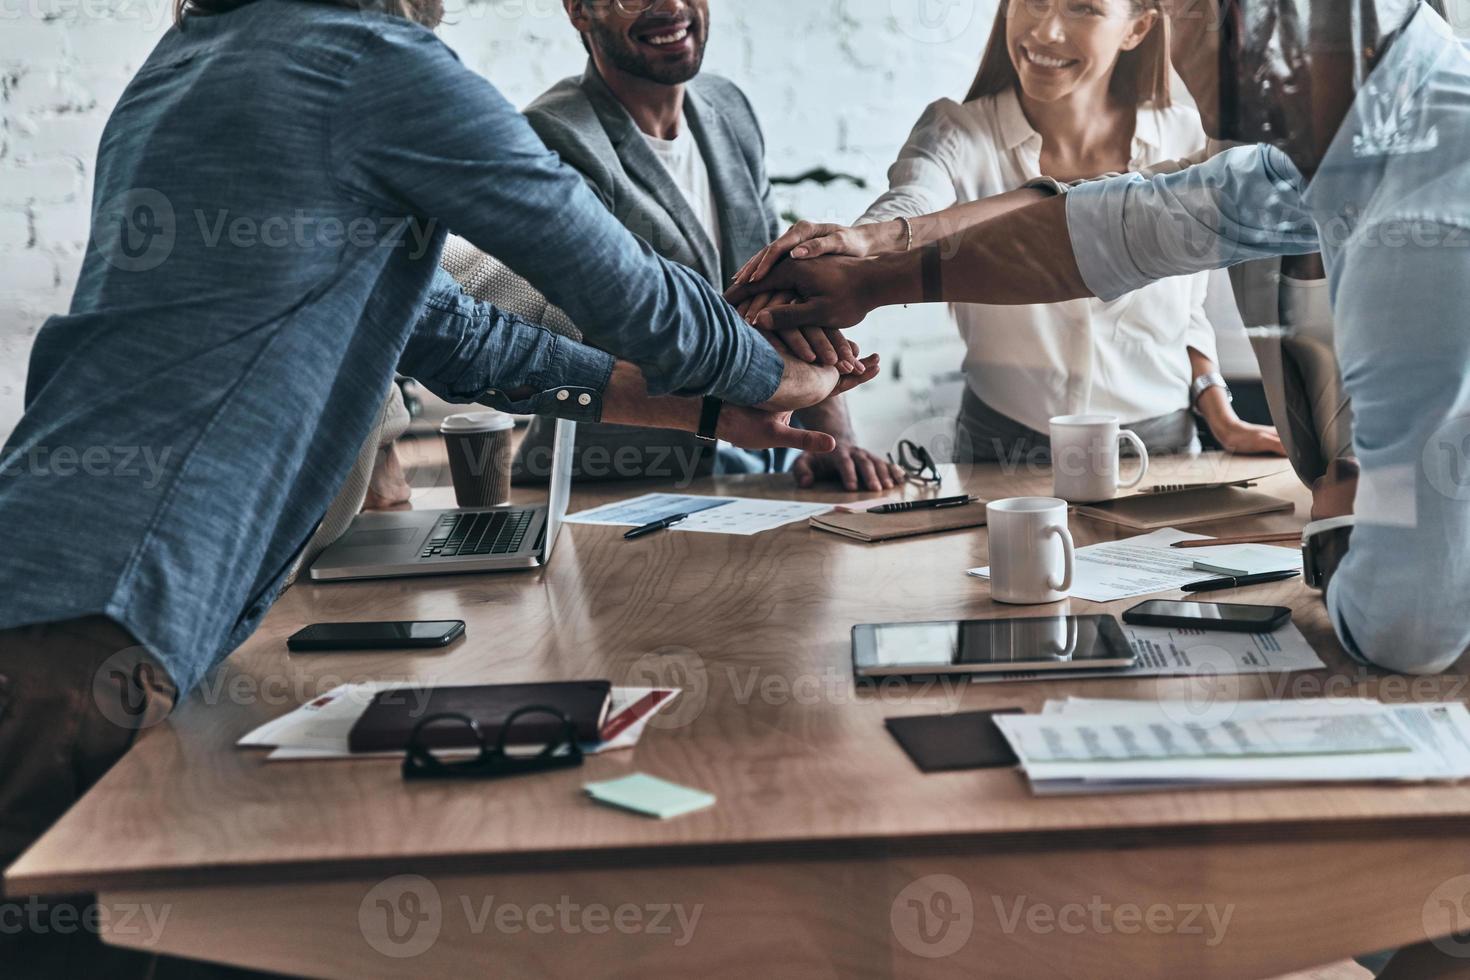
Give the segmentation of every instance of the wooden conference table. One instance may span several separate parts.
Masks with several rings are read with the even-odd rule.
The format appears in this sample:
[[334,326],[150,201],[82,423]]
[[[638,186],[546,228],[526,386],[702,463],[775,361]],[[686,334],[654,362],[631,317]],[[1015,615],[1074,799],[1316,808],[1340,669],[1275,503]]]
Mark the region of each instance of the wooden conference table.
[[[615,528],[568,525],[550,568],[538,573],[294,586],[260,631],[8,872],[8,889],[20,892],[96,891],[105,909],[144,909],[163,927],[143,930],[139,916],[112,915],[108,941],[178,955],[309,976],[1220,977],[1265,977],[1464,929],[1470,868],[1470,789],[1450,786],[1290,788],[1037,799],[1010,769],[921,775],[883,728],[884,717],[1008,706],[1036,710],[1051,697],[1242,697],[1378,694],[1388,701],[1464,696],[1464,677],[1403,678],[1353,668],[1336,643],[1318,598],[1298,582],[1219,594],[1219,600],[1286,604],[1329,670],[1288,675],[1068,681],[854,690],[849,673],[849,628],[857,622],[1049,614],[1068,607],[999,607],[965,570],[988,562],[983,529],[869,546],[797,525],[749,538],[670,532],[629,544]],[[345,680],[402,678],[454,684],[599,677],[627,684],[673,683],[686,691],[631,750],[589,757],[583,768],[508,781],[404,784],[395,760],[272,763],[233,744],[248,730]],[[367,619],[465,618],[469,636],[443,653],[287,656],[282,640],[307,622]],[[716,793],[715,807],[663,823],[590,803],[581,784],[638,770]],[[1159,481],[1281,471],[1281,461],[1211,457],[1155,462]],[[946,480],[987,498],[1050,491],[1046,472],[1007,476],[991,466]],[[1306,520],[1307,496],[1288,473],[1261,486],[1296,500],[1298,510],[1200,531],[1290,530]],[[789,481],[762,477],[695,484],[694,490],[795,497]],[[574,510],[641,492],[624,484],[577,492]],[[1079,545],[1121,535],[1073,515]],[[1103,611],[1073,599],[1072,612]]]

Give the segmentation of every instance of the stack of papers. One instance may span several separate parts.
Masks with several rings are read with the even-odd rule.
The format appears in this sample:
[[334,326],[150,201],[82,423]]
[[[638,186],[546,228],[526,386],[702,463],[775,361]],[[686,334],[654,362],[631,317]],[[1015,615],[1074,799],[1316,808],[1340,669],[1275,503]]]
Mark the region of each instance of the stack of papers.
[[[402,752],[374,753],[352,753],[348,747],[349,732],[378,692],[395,689],[421,690],[427,693],[427,689],[402,682],[369,682],[340,685],[291,712],[252,731],[237,742],[237,747],[272,748],[267,761],[358,758],[377,756],[402,757]],[[651,718],[673,701],[681,690],[673,688],[619,687],[613,689],[602,741],[582,744],[582,752],[592,754],[636,746]],[[516,747],[517,752],[533,753],[541,747]],[[463,754],[473,755],[477,750],[463,750]]]
[[1284,701],[1246,701],[1212,705],[1203,714],[1194,702],[1070,699],[1048,702],[1041,715],[995,715],[994,720],[1015,752],[1036,794],[1041,795],[1308,783],[1455,780],[1470,777],[1470,713],[1461,702],[1390,705],[1367,699]]
[[806,502],[660,493],[650,493],[629,500],[609,504],[567,516],[566,522],[576,524],[638,527],[681,514],[690,514],[689,518],[671,530],[742,535],[752,535],[800,521],[832,510],[832,504]]
[[[1202,539],[1208,537],[1171,528],[1164,528],[1154,532],[1119,541],[1101,543],[1077,549],[1073,584],[1069,596],[1093,602],[1106,602],[1178,589],[1185,585],[1229,575],[1301,570],[1302,560],[1299,549],[1252,544],[1181,550],[1169,547],[1174,541]],[[968,575],[988,579],[990,569],[986,567],[969,570]]]

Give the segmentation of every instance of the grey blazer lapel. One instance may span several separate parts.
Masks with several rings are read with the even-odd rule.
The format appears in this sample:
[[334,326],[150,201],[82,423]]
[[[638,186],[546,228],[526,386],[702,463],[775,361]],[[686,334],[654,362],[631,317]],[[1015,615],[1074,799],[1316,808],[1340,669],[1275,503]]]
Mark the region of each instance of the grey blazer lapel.
[[[711,280],[717,284],[727,283],[751,255],[766,244],[766,223],[762,203],[744,152],[723,114],[691,85],[686,91],[686,114],[709,171],[711,184],[718,206],[720,230],[718,276]],[[760,245],[750,244],[759,239]]]
[[[671,216],[683,235],[690,253],[698,257],[699,266],[696,270],[712,283],[719,283],[721,274],[719,256],[697,216],[663,165],[645,141],[642,133],[590,64],[583,76],[583,86],[624,167],[633,178],[641,183]],[[706,166],[712,165],[706,155]]]

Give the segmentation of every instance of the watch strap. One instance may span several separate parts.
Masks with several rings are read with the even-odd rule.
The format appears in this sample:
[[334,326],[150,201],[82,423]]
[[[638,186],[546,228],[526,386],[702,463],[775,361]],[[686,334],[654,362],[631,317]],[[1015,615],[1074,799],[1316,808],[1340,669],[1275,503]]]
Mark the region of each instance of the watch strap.
[[718,424],[724,401],[718,398],[707,396],[703,398],[697,437],[702,440],[710,442],[717,441]]

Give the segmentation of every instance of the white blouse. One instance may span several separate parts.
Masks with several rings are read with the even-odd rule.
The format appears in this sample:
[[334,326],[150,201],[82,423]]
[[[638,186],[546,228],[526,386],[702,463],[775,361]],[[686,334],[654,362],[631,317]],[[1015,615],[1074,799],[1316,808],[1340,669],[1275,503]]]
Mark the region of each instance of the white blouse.
[[[1192,374],[1187,347],[1216,360],[1215,333],[1204,311],[1208,273],[1156,282],[1113,302],[1087,299],[1035,306],[950,305],[967,352],[963,369],[969,387],[986,405],[1044,434],[1051,416],[1090,413],[1116,415],[1125,425],[1189,408]],[[858,225],[924,215],[1012,190],[1040,175],[1041,136],[1029,125],[1014,90],[962,104],[944,98],[927,107],[889,173],[890,189],[859,219]],[[1195,109],[1177,105],[1163,110],[1139,108],[1131,151],[1130,170],[1197,152],[1206,144]]]

